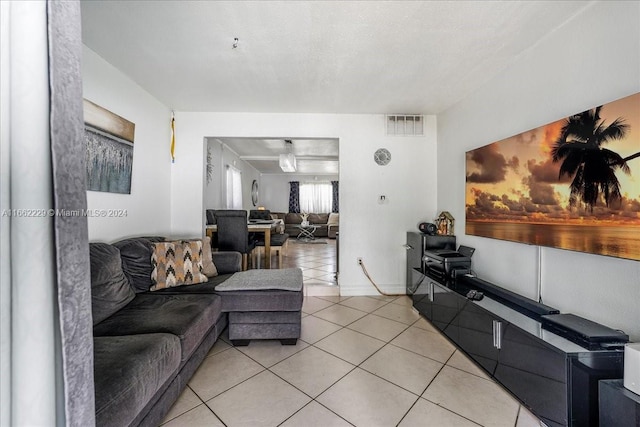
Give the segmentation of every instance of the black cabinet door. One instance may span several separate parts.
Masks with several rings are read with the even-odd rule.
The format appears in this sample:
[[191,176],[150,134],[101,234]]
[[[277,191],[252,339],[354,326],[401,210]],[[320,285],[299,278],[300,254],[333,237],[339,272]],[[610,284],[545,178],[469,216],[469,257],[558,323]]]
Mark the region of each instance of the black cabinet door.
[[624,359],[622,350],[617,352],[593,352],[577,355],[569,355],[568,360],[568,377],[571,400],[569,407],[569,424],[589,427],[598,425],[599,420],[598,401],[598,384],[600,380],[607,379],[621,378],[623,374]]
[[458,339],[458,328],[457,319],[460,308],[461,296],[452,290],[430,279],[433,292],[432,315],[432,323],[447,336],[456,343]]
[[566,354],[543,344],[539,338],[508,323],[504,329],[497,365],[494,377],[510,391],[521,399],[524,404],[529,408],[548,425],[567,425],[567,361]]
[[409,285],[412,290],[411,295],[414,308],[421,314],[429,320],[432,318],[432,285],[430,284],[431,280],[419,271],[415,269],[411,269],[411,280]]
[[497,342],[502,336],[502,332],[506,326],[506,322],[500,322],[496,316],[473,303],[465,298],[457,320],[458,332],[458,338],[456,341],[460,347],[466,351],[468,355],[486,370],[489,374],[493,375],[497,366],[499,350]]
[[406,276],[407,294],[410,295],[416,290],[412,286],[413,273],[414,269],[421,270],[422,266],[423,246],[423,236],[421,233],[413,232],[407,232],[406,241],[407,256],[406,261]]

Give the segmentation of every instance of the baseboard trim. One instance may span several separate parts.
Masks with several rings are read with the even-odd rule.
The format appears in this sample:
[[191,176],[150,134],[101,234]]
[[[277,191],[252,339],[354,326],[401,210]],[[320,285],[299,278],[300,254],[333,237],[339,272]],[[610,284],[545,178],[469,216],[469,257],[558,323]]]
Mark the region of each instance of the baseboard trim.
[[[342,285],[340,285],[340,296],[377,296],[381,295],[374,287],[370,285],[365,287],[361,286],[355,286],[351,287]],[[406,295],[406,285],[394,284],[388,284],[386,285],[378,285],[380,290],[388,294],[399,294]]]

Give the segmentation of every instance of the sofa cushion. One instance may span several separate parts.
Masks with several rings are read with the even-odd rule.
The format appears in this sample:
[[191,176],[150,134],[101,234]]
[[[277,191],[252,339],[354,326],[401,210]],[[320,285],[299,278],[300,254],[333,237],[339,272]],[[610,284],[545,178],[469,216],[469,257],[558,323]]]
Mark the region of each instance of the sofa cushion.
[[326,225],[329,215],[328,213],[310,213],[308,219],[309,223],[312,224],[322,224]]
[[136,416],[147,404],[164,384],[175,376],[180,365],[180,342],[177,336],[161,333],[106,337],[94,337],[94,370],[96,425],[103,426],[129,426]]
[[179,241],[159,242],[153,244],[154,250],[151,259],[152,268],[151,277],[152,284],[151,291],[172,287],[206,282],[208,280],[207,276],[202,273],[203,268],[202,259],[203,252],[202,248],[203,244],[202,240],[194,240],[192,241]]
[[122,261],[123,270],[135,292],[147,292],[153,284],[151,280],[152,265],[151,264],[151,257],[153,250],[153,243],[165,240],[160,237],[141,237],[137,238],[130,238],[112,244],[120,250]]
[[209,278],[217,276],[218,272],[213,260],[211,246],[211,238],[207,236],[202,239],[202,259],[203,273]]
[[128,304],[135,296],[135,294],[129,283],[129,282],[122,269],[122,263],[119,250],[115,246],[104,243],[90,243],[91,299],[92,303],[93,325],[97,324]]
[[94,336],[104,336],[127,335],[154,333],[170,333],[179,337],[181,344],[181,361],[186,361],[208,332],[215,324],[221,314],[221,301],[219,296],[199,294],[198,295],[182,294],[165,295],[154,293],[138,293],[129,304],[110,317],[94,326]]
[[288,224],[299,224],[302,222],[302,218],[300,214],[298,213],[286,213],[284,221],[285,221],[285,225]]
[[167,288],[155,291],[153,291],[153,294],[160,295],[170,295],[193,294],[213,294],[216,287],[232,276],[233,273],[229,273],[225,274],[221,274],[211,278],[206,282],[186,286]]
[[327,220],[327,224],[330,225],[338,225],[339,223],[339,213],[330,213]]

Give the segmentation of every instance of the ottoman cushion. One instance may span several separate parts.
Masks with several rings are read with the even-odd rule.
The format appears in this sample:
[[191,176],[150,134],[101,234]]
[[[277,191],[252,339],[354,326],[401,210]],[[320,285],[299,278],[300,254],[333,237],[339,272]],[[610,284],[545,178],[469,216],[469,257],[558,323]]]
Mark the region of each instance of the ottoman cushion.
[[216,287],[216,292],[241,291],[277,290],[290,291],[302,291],[303,282],[302,271],[298,268],[288,268],[290,269],[268,270],[253,270],[238,272],[221,284]]

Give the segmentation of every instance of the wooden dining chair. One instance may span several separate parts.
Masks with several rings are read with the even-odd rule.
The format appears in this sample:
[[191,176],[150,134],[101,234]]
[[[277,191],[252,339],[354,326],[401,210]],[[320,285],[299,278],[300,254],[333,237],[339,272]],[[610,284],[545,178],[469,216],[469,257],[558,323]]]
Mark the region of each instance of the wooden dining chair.
[[[275,250],[278,256],[278,268],[283,268],[282,266],[283,260],[282,262],[283,253],[285,253],[288,244],[289,234],[283,233],[285,234],[272,234],[270,242],[271,254]],[[264,252],[266,257],[266,252],[264,249],[265,245],[265,241],[263,237],[256,240],[256,247],[255,254],[257,261],[254,265],[260,266],[260,260],[262,256],[262,252]]]
[[248,259],[255,247],[255,241],[249,235],[247,223],[247,212],[244,210],[215,210],[215,216],[217,225],[218,249],[221,251],[234,251],[242,253],[242,269],[247,271],[248,265]]

